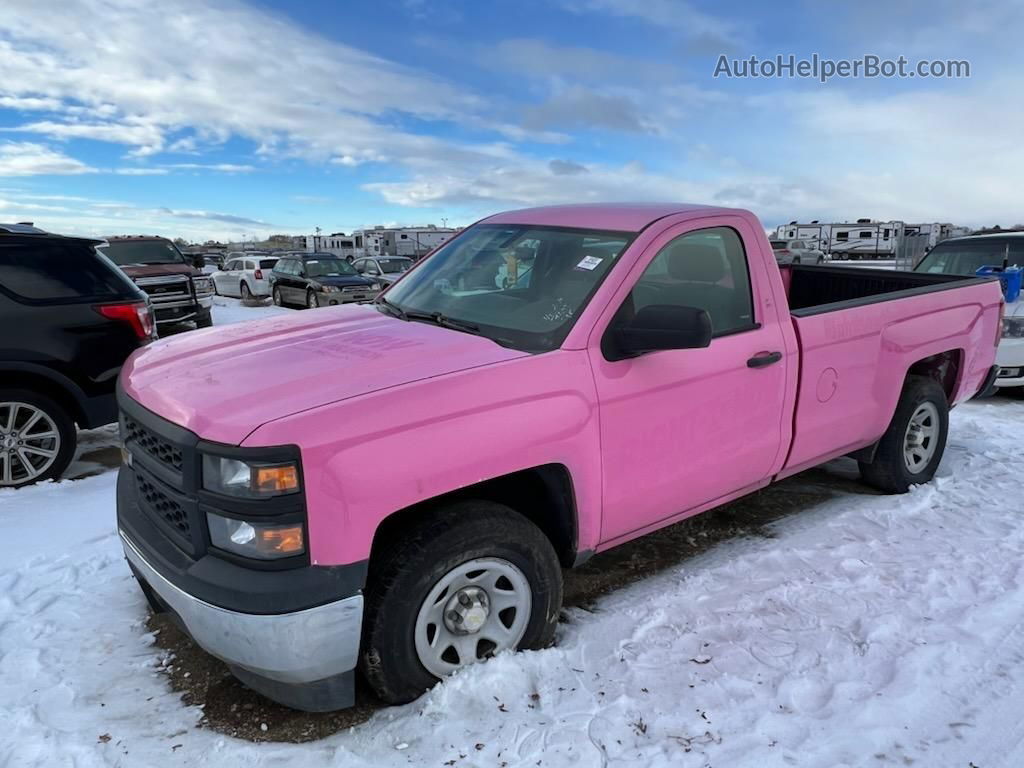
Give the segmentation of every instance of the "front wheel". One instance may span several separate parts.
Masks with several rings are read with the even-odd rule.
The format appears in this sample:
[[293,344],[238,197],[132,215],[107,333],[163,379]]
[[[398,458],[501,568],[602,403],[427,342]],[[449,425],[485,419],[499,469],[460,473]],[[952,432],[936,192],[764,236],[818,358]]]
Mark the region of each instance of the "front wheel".
[[0,487],[15,488],[51,479],[58,479],[74,457],[77,437],[73,421],[65,409],[49,397],[25,390],[0,389]]
[[272,300],[274,305],[279,307],[283,307],[284,303],[282,297],[280,288],[276,285],[272,290]]
[[307,307],[310,309],[318,308],[320,305],[319,299],[317,294],[312,291],[307,291]]
[[901,397],[890,425],[880,441],[872,462],[859,462],[863,479],[870,485],[890,493],[906,493],[912,485],[929,482],[933,477],[944,453],[948,431],[948,404],[944,390],[934,379],[922,376],[910,376],[905,383]]
[[552,642],[562,599],[562,579],[558,560],[550,541],[536,526],[514,510],[493,502],[463,501],[437,511],[376,555],[370,565],[360,666],[365,677],[381,699],[392,704],[409,702],[456,669],[485,660],[500,651],[544,647]]

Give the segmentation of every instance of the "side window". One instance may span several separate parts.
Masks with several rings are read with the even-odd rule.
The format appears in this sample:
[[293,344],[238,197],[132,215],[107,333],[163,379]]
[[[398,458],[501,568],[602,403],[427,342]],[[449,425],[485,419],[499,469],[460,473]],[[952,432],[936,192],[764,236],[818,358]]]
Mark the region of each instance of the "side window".
[[244,269],[247,270],[252,270],[256,269],[256,267],[255,262],[251,261],[246,261],[245,264]]
[[84,243],[51,241],[30,242],[0,242],[0,288],[19,298],[31,301],[58,301],[83,298],[105,298],[125,293],[129,290],[127,280],[105,257],[98,256],[92,247]]
[[632,302],[632,313],[650,305],[671,305],[693,307],[706,310],[711,317],[714,336],[750,329],[754,323],[750,282],[746,256],[741,239],[736,231],[726,226],[688,233],[675,239],[662,248],[633,288],[625,308]]

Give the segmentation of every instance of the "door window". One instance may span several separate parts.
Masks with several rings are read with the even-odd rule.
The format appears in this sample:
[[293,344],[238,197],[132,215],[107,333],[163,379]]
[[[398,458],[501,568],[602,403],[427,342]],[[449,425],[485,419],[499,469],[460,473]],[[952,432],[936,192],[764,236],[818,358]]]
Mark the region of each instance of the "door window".
[[751,292],[746,255],[740,238],[736,231],[727,226],[688,233],[673,240],[661,249],[638,281],[617,316],[616,322],[626,322],[641,308],[654,305],[668,305],[694,307],[707,311],[711,318],[714,337],[755,328]]

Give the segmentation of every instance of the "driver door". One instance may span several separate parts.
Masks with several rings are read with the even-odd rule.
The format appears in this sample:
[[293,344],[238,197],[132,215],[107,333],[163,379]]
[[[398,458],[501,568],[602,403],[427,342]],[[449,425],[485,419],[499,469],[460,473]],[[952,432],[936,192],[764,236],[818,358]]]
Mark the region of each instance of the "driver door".
[[[747,248],[759,255],[757,241],[743,220],[723,219],[728,225],[692,231],[690,223],[671,227],[645,250],[615,302],[604,315],[589,343],[600,409],[603,488],[602,542],[614,541],[695,512],[718,501],[763,486],[776,470],[782,448],[788,359],[783,334],[765,287],[767,278],[762,258],[753,261],[753,276],[746,257]],[[645,305],[675,305],[702,308],[711,315],[713,338],[708,348],[657,351],[611,362],[602,350],[601,339]]]

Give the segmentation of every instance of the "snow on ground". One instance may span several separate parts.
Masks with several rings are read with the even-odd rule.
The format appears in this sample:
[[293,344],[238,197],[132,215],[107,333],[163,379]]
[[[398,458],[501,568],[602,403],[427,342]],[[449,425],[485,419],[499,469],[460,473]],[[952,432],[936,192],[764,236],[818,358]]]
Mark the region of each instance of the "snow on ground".
[[299,310],[275,306],[267,300],[258,302],[244,303],[237,299],[219,296],[215,296],[213,300],[214,304],[213,311],[214,326],[244,322],[280,314],[284,314]]
[[846,495],[769,525],[771,537],[733,540],[599,601],[591,611],[571,609],[552,650],[502,656],[457,675],[410,705],[381,711],[365,724],[312,744],[251,744],[197,727],[203,712],[181,704],[158,668],[161,657],[145,627],[146,605],[123,560],[114,530],[114,472],[0,494],[0,668],[0,767],[41,766],[456,766],[820,766],[887,765],[1013,767],[1024,765],[1024,665],[1024,503],[1020,482],[1024,403],[997,398],[963,405],[952,416],[949,448],[935,482],[902,497]]

